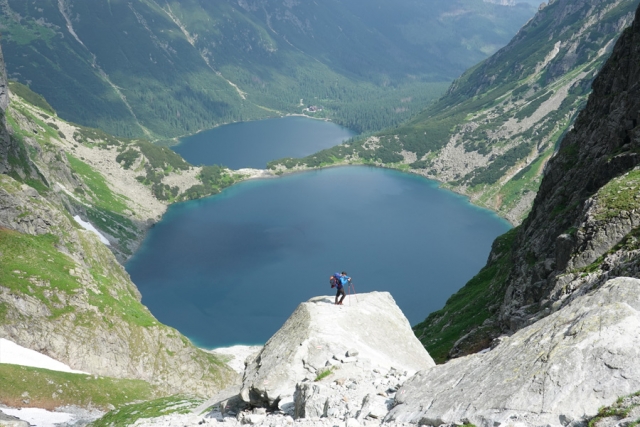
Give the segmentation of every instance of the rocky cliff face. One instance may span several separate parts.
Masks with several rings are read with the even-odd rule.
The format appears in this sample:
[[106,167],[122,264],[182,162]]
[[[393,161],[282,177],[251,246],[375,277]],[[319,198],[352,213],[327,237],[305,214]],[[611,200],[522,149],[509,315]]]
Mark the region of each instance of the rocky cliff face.
[[124,269],[109,250],[93,233],[83,230],[60,207],[38,194],[36,190],[5,175],[0,175],[0,240],[2,283],[0,287],[0,336],[64,362],[78,370],[111,377],[143,379],[154,385],[160,393],[193,393],[203,395],[213,394],[236,376],[215,357],[196,348],[178,332],[159,323],[140,302],[141,296]]
[[637,11],[635,23],[624,32],[605,66],[594,82],[593,90],[586,107],[580,114],[572,131],[564,138],[557,153],[550,161],[531,213],[519,231],[513,255],[514,267],[508,280],[509,286],[500,314],[501,322],[511,330],[515,330],[556,309],[571,295],[578,290],[584,291],[608,278],[622,273],[638,275],[638,260],[634,235],[640,221],[637,174],[636,167],[640,162],[640,65],[640,12]]
[[[636,20],[620,37],[609,59],[593,84],[593,91],[586,106],[548,164],[531,213],[520,227],[498,240],[503,243],[494,246],[487,265],[444,309],[432,315],[415,329],[428,348],[450,339],[444,348],[452,358],[475,352],[491,345],[491,340],[505,333],[512,333],[558,310],[574,299],[596,288],[610,278],[621,276],[639,277],[638,227],[640,223],[640,172],[637,167],[640,162],[639,94],[640,25],[636,11]],[[473,294],[480,287],[482,295],[489,294],[493,297],[488,299],[465,297]],[[470,309],[479,314],[472,320],[468,314]]]
[[613,403],[620,397],[637,391],[640,387],[640,366],[637,362],[640,352],[640,279],[618,278],[609,281],[591,294],[576,299],[562,309],[502,340],[491,351],[460,358],[419,373],[407,381],[396,395],[396,405],[387,417],[389,421],[435,426],[457,424],[472,424],[489,427],[498,425],[553,426],[581,425],[596,414],[601,407]]
[[9,89],[6,72],[3,54],[0,48],[0,173],[6,173],[13,169],[9,161],[9,155],[15,157],[15,153],[16,149],[6,128],[6,110],[9,104]]

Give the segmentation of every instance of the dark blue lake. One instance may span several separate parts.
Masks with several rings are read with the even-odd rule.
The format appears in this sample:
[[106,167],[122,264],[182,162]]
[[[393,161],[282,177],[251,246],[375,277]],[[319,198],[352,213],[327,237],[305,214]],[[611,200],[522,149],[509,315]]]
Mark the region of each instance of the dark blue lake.
[[269,161],[285,157],[304,157],[326,148],[337,145],[355,135],[353,131],[333,123],[296,116],[249,122],[236,123],[218,127],[181,139],[180,144],[171,148],[193,165],[208,165],[219,164],[235,169],[251,167],[252,168],[264,169]]
[[161,222],[152,228],[140,249],[126,266],[143,295],[143,301],[159,320],[178,329],[201,347],[215,347],[236,344],[262,344],[277,331],[299,303],[313,296],[333,294],[328,282],[329,274],[345,269],[352,277],[358,293],[381,290],[391,293],[412,324],[420,322],[432,311],[441,308],[450,295],[460,288],[485,264],[493,239],[510,228],[509,224],[492,213],[469,204],[465,198],[440,189],[432,181],[390,170],[365,167],[341,167],[290,175],[281,178],[246,182],[234,186],[215,197],[171,206]]

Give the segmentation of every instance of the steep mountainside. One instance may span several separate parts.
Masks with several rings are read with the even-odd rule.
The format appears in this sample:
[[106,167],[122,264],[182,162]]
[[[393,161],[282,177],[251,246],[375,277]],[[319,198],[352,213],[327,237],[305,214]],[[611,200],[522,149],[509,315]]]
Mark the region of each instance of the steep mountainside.
[[406,124],[369,138],[322,152],[301,161],[290,160],[278,163],[285,166],[364,162],[394,167],[424,175],[443,182],[445,187],[470,196],[474,203],[491,208],[516,224],[526,216],[537,191],[545,164],[554,152],[560,139],[572,125],[577,113],[584,105],[594,76],[610,52],[616,38],[631,21],[638,0],[556,0],[543,7],[519,32],[507,46],[483,62],[467,71],[454,82],[444,97]]
[[[58,119],[41,98],[24,88],[15,87],[41,106],[32,105],[14,95],[8,108],[1,110],[3,121],[0,125],[1,166],[0,185],[0,336],[48,355],[77,369],[96,375],[141,379],[149,383],[156,394],[183,393],[208,395],[222,388],[235,378],[235,374],[214,356],[195,347],[177,331],[159,323],[141,303],[139,292],[106,244],[123,258],[133,248],[140,234],[164,209],[164,202],[155,197],[153,189],[131,176],[131,181],[119,184],[111,172],[101,172],[88,165],[93,160],[107,167],[110,145],[134,148],[133,142],[126,143],[92,130],[71,125]],[[109,238],[101,238],[81,226],[83,217],[102,229]],[[4,72],[0,73],[1,105],[7,107],[7,83]],[[166,164],[160,181],[176,176]],[[152,163],[151,156],[139,155],[137,161]],[[202,185],[194,172],[189,178],[196,185]],[[101,154],[87,160],[93,150]],[[144,142],[134,146],[144,152]],[[183,177],[191,167],[183,167]],[[8,130],[4,122],[5,117],[10,125]],[[129,191],[117,191],[129,186]],[[158,171],[151,165],[151,173]]]
[[408,0],[393,2],[356,0],[312,2],[284,0],[149,0],[115,1],[46,0],[35,2],[0,0],[0,25],[10,78],[18,80],[45,96],[63,118],[127,137],[175,137],[223,123],[301,111],[310,104],[324,106],[322,114],[357,130],[375,130],[404,121],[445,90],[445,85],[469,66],[502,47],[535,10],[526,4],[506,6],[475,0],[416,2]]
[[579,114],[574,127],[563,139],[556,154],[549,161],[531,212],[521,226],[496,241],[487,266],[440,310],[415,327],[416,333],[437,361],[477,351],[490,345],[493,339],[501,334],[516,331],[566,306],[580,296],[589,293],[609,279],[620,276],[640,277],[640,255],[638,243],[640,220],[640,171],[637,166],[640,162],[640,100],[640,9],[633,25],[623,32],[606,64],[593,83],[593,91],[584,110]]
[[[58,197],[72,215],[78,215],[86,221],[93,223],[108,240],[112,250],[123,263],[133,252],[147,228],[159,219],[169,203],[215,194],[236,181],[266,173],[248,169],[232,171],[216,166],[194,167],[168,148],[156,146],[145,140],[132,140],[116,138],[101,131],[76,125],[60,119],[44,99],[19,83],[9,82],[13,98],[6,112],[6,119],[14,131],[13,138],[20,143],[20,152],[24,154],[24,164],[34,166],[36,179],[31,184]],[[21,163],[13,156],[8,158],[11,165]],[[14,178],[20,179],[19,175],[13,173]]]

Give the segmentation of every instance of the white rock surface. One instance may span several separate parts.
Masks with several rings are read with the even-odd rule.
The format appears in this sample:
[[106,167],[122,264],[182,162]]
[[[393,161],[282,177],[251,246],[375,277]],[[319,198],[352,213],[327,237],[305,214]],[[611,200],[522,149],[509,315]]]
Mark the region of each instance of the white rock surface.
[[41,368],[56,371],[83,374],[88,374],[87,372],[72,370],[69,366],[50,357],[30,349],[20,346],[9,340],[0,337],[0,363],[27,366]]
[[387,420],[437,426],[442,424],[470,422],[478,426],[492,427],[499,424],[533,426],[547,425],[556,426],[565,425],[596,414],[599,408],[613,403],[617,398],[640,390],[640,279],[618,278],[611,280],[590,294],[578,298],[560,310],[506,338],[493,351],[457,359],[418,374],[406,381],[396,395],[397,406],[387,415]]
[[[314,381],[321,372],[333,367],[332,374],[323,382],[330,382],[337,378],[347,379],[355,384],[343,384],[339,386],[363,391],[357,396],[352,396],[357,402],[351,401],[353,408],[360,409],[363,397],[371,391],[376,392],[375,386],[371,383],[367,389],[358,386],[374,379],[373,369],[386,373],[395,367],[394,372],[410,374],[434,366],[434,362],[414,335],[409,323],[389,293],[383,292],[360,294],[351,300],[351,305],[335,306],[333,297],[316,297],[300,305],[281,328],[266,344],[264,348],[248,366],[245,372],[241,394],[243,400],[251,405],[272,407],[292,403],[296,384],[305,381]],[[327,392],[329,396],[338,394],[335,390]],[[315,400],[323,398],[312,392]],[[346,353],[359,355],[349,357]],[[327,395],[322,393],[326,401]]]

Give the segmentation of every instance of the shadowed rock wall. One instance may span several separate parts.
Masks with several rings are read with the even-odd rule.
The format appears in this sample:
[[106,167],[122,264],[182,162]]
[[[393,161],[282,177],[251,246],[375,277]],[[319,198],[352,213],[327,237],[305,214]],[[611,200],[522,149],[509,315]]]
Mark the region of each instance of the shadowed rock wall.
[[[556,155],[549,162],[532,210],[519,231],[513,256],[514,267],[509,278],[509,285],[501,311],[501,321],[507,329],[516,330],[557,309],[559,302],[591,280],[579,280],[581,275],[574,272],[588,266],[610,251],[640,224],[640,201],[625,204],[615,203],[603,195],[603,188],[615,178],[622,177],[640,164],[640,11],[636,11],[636,20],[620,37],[609,60],[593,83],[593,92],[586,107],[580,114],[573,129],[563,140]],[[628,186],[622,186],[620,191],[636,191]],[[635,270],[629,270],[625,274],[636,276]]]

